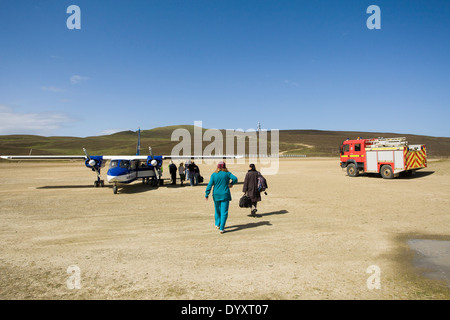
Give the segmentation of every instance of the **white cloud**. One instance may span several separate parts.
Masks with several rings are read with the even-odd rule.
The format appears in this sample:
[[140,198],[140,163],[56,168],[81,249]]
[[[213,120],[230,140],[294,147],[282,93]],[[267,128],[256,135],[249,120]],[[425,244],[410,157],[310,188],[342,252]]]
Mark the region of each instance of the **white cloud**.
[[54,131],[61,128],[66,123],[74,121],[68,116],[61,113],[40,112],[34,113],[20,113],[5,105],[0,104],[0,134],[25,134],[50,135]]
[[88,77],[78,75],[74,75],[70,77],[70,80],[71,84],[77,84],[81,82],[82,81],[87,80],[90,78]]
[[44,91],[59,92],[63,92],[67,91],[66,89],[62,88],[55,87],[51,86],[44,86],[40,88]]

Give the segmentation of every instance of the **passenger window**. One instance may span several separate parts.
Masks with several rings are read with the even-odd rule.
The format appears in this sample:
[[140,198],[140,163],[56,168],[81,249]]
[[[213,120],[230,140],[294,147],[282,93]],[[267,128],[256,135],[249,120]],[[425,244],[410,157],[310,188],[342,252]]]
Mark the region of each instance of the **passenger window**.
[[359,144],[355,144],[355,151],[358,151],[356,152],[361,151],[361,145]]
[[127,160],[122,160],[120,163],[120,167],[123,168],[128,169],[130,165],[130,162]]

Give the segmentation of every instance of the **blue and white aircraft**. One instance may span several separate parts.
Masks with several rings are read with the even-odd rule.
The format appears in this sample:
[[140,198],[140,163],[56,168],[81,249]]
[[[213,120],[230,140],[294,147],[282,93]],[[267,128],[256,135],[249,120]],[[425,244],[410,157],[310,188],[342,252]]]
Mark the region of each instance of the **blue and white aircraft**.
[[138,134],[138,141],[136,155],[128,156],[90,156],[84,147],[83,150],[86,155],[64,156],[66,155],[44,156],[19,156],[15,155],[1,156],[2,159],[13,160],[84,160],[86,168],[89,168],[97,174],[97,179],[94,183],[94,187],[104,187],[104,182],[100,175],[101,169],[105,167],[107,160],[111,161],[107,173],[107,181],[113,185],[113,191],[115,195],[118,191],[119,185],[128,184],[138,179],[142,179],[144,184],[149,184],[153,186],[163,185],[162,173],[162,169],[163,160],[168,159],[214,159],[237,158],[240,156],[153,156],[151,148],[149,148],[149,156],[140,155],[140,128]]

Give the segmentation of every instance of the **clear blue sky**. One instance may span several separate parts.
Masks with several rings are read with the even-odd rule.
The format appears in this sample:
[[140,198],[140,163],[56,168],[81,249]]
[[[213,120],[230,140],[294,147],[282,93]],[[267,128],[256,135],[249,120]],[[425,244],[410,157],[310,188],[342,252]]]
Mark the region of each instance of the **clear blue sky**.
[[[142,1],[56,0],[50,1],[0,0],[0,134],[28,133],[46,135],[92,136],[119,130],[135,130],[202,121],[205,128],[234,129],[255,129],[259,120],[264,129],[302,129],[376,131],[450,137],[450,0],[319,0],[315,1],[251,0],[150,0]],[[81,12],[81,30],[69,30],[66,25],[68,5],[79,5]],[[366,20],[371,16],[365,11],[373,3],[381,8],[381,29],[368,30]]]

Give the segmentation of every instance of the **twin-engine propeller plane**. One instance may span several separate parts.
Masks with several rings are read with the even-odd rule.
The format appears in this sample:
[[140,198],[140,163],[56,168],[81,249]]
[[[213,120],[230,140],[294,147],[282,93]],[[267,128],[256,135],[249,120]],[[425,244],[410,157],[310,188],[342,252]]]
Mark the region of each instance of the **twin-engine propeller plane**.
[[104,187],[104,181],[100,177],[101,168],[105,167],[107,161],[110,160],[109,167],[107,173],[107,179],[109,183],[113,184],[113,191],[115,195],[118,191],[119,185],[128,184],[138,179],[142,179],[143,183],[154,186],[163,185],[162,173],[162,169],[163,160],[168,159],[214,159],[237,158],[240,156],[157,156],[152,154],[152,149],[149,147],[150,156],[140,155],[140,128],[138,134],[138,141],[136,155],[128,156],[90,156],[84,147],[83,150],[86,155],[65,156],[67,155],[43,155],[27,156],[13,155],[1,156],[1,158],[9,160],[84,160],[85,166],[93,171],[97,174],[97,180],[94,181],[94,187]]

